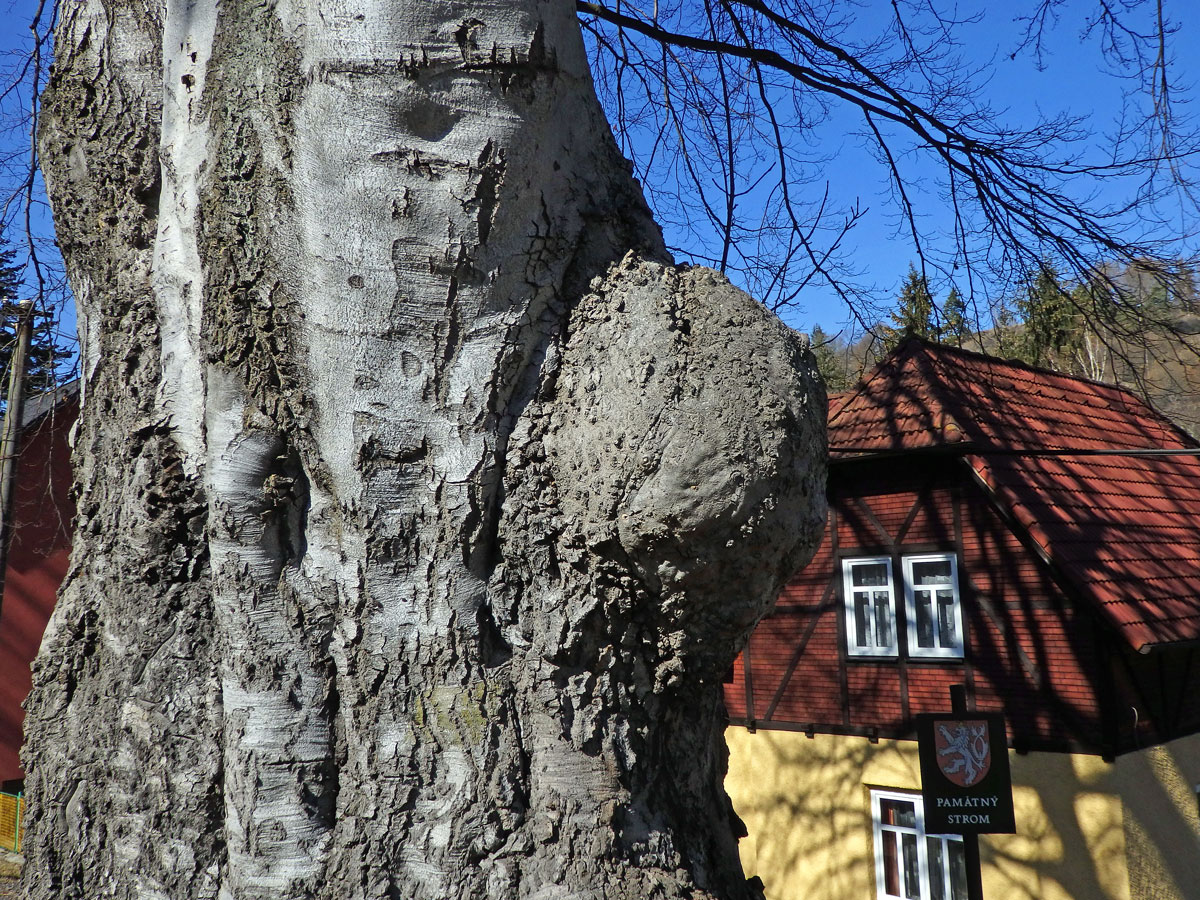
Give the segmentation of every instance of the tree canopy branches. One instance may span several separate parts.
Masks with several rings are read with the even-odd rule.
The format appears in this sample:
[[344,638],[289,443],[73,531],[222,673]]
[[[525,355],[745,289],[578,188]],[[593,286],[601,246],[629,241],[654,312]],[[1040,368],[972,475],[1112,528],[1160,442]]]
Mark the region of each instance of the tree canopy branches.
[[[1158,0],[1090,1],[1081,5],[1058,0],[1027,0],[1003,16],[1015,23],[998,60],[974,56],[976,45],[962,35],[980,27],[979,17],[933,0],[852,3],[814,0],[575,0],[590,47],[596,82],[613,127],[679,257],[720,267],[773,309],[803,305],[814,284],[836,294],[864,331],[878,327],[894,284],[870,284],[852,234],[867,215],[883,216],[913,249],[919,271],[939,293],[954,288],[979,328],[988,326],[996,305],[1046,262],[1072,282],[1091,282],[1105,273],[1155,261],[1164,287],[1191,252],[1197,205],[1191,178],[1200,142],[1186,115],[1170,53],[1175,28]],[[1,162],[0,220],[14,241],[20,232],[25,271],[48,301],[64,284],[53,248],[36,240],[40,198],[34,142],[11,135],[36,126],[36,96],[48,63],[48,34],[58,7],[52,0],[29,0],[36,8],[28,51],[6,58],[0,85],[0,117],[11,134]],[[1113,74],[1129,79],[1125,114],[1111,135],[1098,136],[1085,119],[1062,113],[1029,119],[995,107],[997,63],[1024,55],[1045,63],[1055,35],[1077,32]],[[849,182],[830,173],[830,162],[848,150],[869,154],[876,166]],[[1106,292],[1125,302],[1119,282]],[[1127,338],[1144,325],[1134,317]]]
[[[59,328],[59,320],[70,298],[62,263],[49,225],[49,211],[41,176],[36,139],[40,109],[40,95],[51,59],[50,37],[57,15],[57,4],[51,0],[37,0],[27,25],[29,36],[22,46],[0,54],[0,260],[4,265],[0,294],[7,304],[17,299],[32,300],[37,324],[32,372],[34,391],[52,386],[58,370],[70,361],[75,335]],[[6,319],[2,329],[6,334],[9,326]],[[0,349],[0,361],[8,358]]]
[[[689,255],[728,270],[773,308],[793,304],[815,279],[837,291],[864,325],[879,320],[844,248],[846,235],[865,212],[858,185],[829,184],[821,172],[832,151],[823,124],[850,132],[878,163],[890,189],[899,224],[918,254],[922,274],[949,282],[978,309],[980,295],[998,296],[1046,261],[1079,279],[1092,278],[1105,267],[1180,255],[1172,242],[1192,221],[1190,174],[1200,142],[1174,109],[1167,40],[1173,28],[1157,2],[1133,0],[1116,8],[1102,1],[1081,27],[1098,38],[1109,65],[1137,81],[1144,93],[1128,95],[1128,113],[1117,133],[1097,143],[1081,119],[1061,113],[1014,125],[987,101],[988,62],[966,58],[957,34],[973,20],[957,19],[928,2],[892,2],[886,24],[874,15],[870,29],[854,20],[864,7],[822,0],[662,0],[638,4],[620,0],[578,0],[577,9],[592,40],[594,72],[611,116],[658,212],[709,249]],[[1046,37],[1064,13],[1062,0],[1039,0],[1022,14],[1013,53],[1045,54]],[[951,210],[952,235],[935,234],[924,216],[935,202]],[[1167,225],[1167,199],[1177,218]]]

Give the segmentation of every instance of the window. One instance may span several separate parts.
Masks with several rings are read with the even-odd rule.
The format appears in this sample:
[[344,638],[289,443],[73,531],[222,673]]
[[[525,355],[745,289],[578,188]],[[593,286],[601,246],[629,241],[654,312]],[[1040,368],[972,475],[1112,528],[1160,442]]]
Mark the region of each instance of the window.
[[909,655],[915,657],[961,658],[964,654],[956,561],[954,554],[921,555],[903,558],[905,598]]
[[967,886],[965,851],[961,835],[925,835],[921,795],[878,790],[872,790],[871,796],[877,892],[877,900],[967,900]]
[[896,615],[891,560],[885,557],[844,560],[843,568],[847,647],[850,655],[863,656],[895,656],[898,652],[896,629]]
[[[902,556],[903,587],[906,652],[911,658],[961,659],[965,653],[956,557],[953,553]],[[853,657],[895,657],[900,653],[897,623],[897,590],[893,576],[892,560],[888,557],[849,558],[843,561],[843,585],[847,651]]]

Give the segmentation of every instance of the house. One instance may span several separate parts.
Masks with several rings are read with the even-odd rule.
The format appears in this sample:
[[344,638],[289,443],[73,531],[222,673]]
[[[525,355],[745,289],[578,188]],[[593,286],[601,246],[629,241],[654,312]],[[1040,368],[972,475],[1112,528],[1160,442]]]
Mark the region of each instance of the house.
[[25,402],[14,477],[12,538],[8,554],[2,603],[0,607],[0,789],[7,792],[18,790],[24,775],[19,758],[23,734],[23,702],[32,687],[30,667],[55,604],[57,590],[66,575],[70,548],[70,527],[75,508],[70,492],[72,481],[67,437],[79,411],[77,381],[50,393],[32,396]]
[[910,338],[871,372],[855,391],[831,399],[829,513],[823,542],[812,562],[785,587],[772,614],[757,627],[725,687],[730,718],[728,791],[749,833],[740,846],[747,875],[761,877],[768,900],[934,900],[965,897],[963,840],[924,833],[914,716],[950,710],[949,686],[963,683],[973,708],[1005,714],[1018,832],[980,838],[984,895],[989,900],[1188,900],[1200,891],[1200,444],[1135,397],[1119,388]]

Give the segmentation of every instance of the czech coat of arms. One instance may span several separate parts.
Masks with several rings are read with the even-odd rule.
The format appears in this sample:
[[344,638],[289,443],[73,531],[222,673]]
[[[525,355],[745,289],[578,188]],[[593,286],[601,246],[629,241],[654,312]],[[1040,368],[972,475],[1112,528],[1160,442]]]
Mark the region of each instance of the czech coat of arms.
[[935,743],[938,767],[947,780],[961,787],[969,787],[975,784],[987,774],[991,765],[991,743],[987,721],[939,721],[935,730]]

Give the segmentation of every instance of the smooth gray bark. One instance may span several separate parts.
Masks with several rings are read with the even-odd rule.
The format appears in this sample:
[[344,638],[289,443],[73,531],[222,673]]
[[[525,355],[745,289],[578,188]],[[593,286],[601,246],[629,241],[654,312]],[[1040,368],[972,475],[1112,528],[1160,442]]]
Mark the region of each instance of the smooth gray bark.
[[721,787],[725,764],[721,676],[783,579],[812,552],[823,513],[823,397],[804,343],[712,271],[675,269],[594,99],[572,3],[563,0],[250,2],[89,0],[64,8],[40,141],[60,238],[80,307],[86,392],[77,445],[80,510],[73,566],[42,650],[29,707],[27,885],[31,897],[342,898],[754,896],[736,861],[735,818]]

